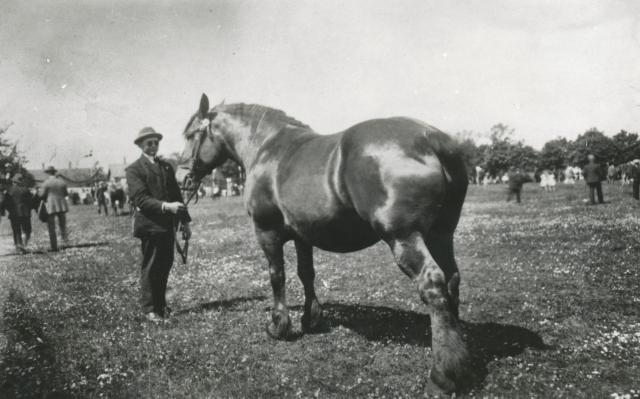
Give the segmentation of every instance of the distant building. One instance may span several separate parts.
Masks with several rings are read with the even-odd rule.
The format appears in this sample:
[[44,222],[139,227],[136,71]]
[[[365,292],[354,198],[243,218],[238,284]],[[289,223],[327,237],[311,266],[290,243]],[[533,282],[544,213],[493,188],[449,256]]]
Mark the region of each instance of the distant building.
[[[66,169],[58,169],[57,175],[58,175],[66,182],[69,189],[80,188],[91,186],[97,182],[104,180],[104,175],[99,169],[89,168],[68,168]],[[33,170],[27,170],[32,174],[37,185],[41,184],[45,180],[50,176],[41,169],[37,169]]]
[[113,181],[117,179],[119,179],[124,180],[126,175],[125,169],[129,165],[125,164],[109,164],[107,174],[109,180]]

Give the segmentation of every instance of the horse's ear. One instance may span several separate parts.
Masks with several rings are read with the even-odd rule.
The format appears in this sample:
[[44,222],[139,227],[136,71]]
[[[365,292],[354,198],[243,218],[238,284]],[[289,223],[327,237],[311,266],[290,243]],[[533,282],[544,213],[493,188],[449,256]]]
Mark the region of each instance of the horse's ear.
[[202,117],[206,115],[209,110],[209,100],[206,94],[203,93],[201,99],[199,109],[199,115]]

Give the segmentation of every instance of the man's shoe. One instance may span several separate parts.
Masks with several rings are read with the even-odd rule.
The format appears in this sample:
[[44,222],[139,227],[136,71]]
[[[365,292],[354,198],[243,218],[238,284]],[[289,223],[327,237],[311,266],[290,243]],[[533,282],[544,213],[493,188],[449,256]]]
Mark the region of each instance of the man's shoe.
[[146,320],[155,324],[158,324],[163,322],[164,321],[162,317],[158,314],[154,312],[151,312],[144,315]]

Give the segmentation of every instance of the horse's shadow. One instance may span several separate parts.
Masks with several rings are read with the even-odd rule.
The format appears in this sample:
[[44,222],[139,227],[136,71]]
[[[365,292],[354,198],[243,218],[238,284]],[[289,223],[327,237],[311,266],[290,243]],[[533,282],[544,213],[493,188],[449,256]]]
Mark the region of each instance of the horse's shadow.
[[[393,342],[423,347],[427,347],[431,345],[430,319],[428,315],[411,311],[400,310],[388,307],[335,303],[330,302],[323,305],[325,327],[320,333],[329,331],[338,326],[342,326],[359,334],[368,340],[373,341]],[[553,348],[544,343],[542,338],[535,332],[522,327],[495,323],[474,323],[461,321],[462,327],[467,339],[475,373],[473,380],[466,382],[469,388],[480,385],[487,375],[487,364],[495,359],[522,354],[528,348],[543,350]]]
[[178,315],[192,313],[200,313],[213,310],[232,310],[244,307],[249,307],[251,302],[263,301],[267,299],[264,295],[257,295],[256,296],[246,297],[238,297],[221,300],[198,304],[187,308],[176,311],[174,315]]

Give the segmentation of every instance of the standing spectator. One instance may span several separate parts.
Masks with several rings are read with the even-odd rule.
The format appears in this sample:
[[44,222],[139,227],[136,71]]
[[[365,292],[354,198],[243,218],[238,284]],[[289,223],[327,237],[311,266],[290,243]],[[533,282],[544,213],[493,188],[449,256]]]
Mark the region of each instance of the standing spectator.
[[632,161],[631,176],[633,180],[633,198],[637,200],[640,200],[640,159],[635,159]]
[[608,184],[614,183],[617,172],[617,167],[610,163],[607,169],[607,180]]
[[527,174],[523,173],[518,169],[512,168],[509,174],[508,178],[508,190],[507,201],[510,201],[515,194],[517,204],[521,204],[521,193],[523,184],[528,182],[532,182],[534,180]]
[[107,198],[107,193],[106,195],[107,190],[107,186],[105,182],[101,182],[98,187],[96,191],[96,195],[98,206],[98,215],[99,213],[100,215],[103,208],[104,210],[105,215],[108,215]]
[[[17,250],[22,251],[28,244],[32,232],[31,219],[31,211],[34,206],[34,199],[29,189],[24,186],[24,181],[22,175],[18,173],[13,177],[13,185],[8,189],[0,203],[0,212],[3,216],[7,210],[9,219],[10,219],[13,236],[14,244]],[[22,236],[24,232],[24,241]]]
[[600,164],[595,162],[595,156],[592,154],[588,154],[588,164],[584,167],[582,172],[586,183],[589,188],[589,192],[590,202],[593,206],[596,204],[595,199],[595,195],[597,192],[598,203],[603,204],[604,202],[602,190],[602,186],[601,182],[605,179],[603,169]]
[[178,221],[183,223],[183,235],[187,240],[191,234],[189,226],[190,218],[182,199],[181,193],[175,177],[175,172],[170,164],[156,157],[162,135],[149,127],[144,127],[133,142],[142,150],[141,157],[126,168],[126,177],[130,197],[135,210],[133,229],[133,235],[141,240],[141,249],[142,253],[140,285],[142,310],[147,320],[155,323],[160,322],[169,316],[170,310],[167,306],[165,296],[168,278],[174,260],[175,228]]
[[39,195],[45,203],[46,209],[48,214],[47,219],[47,223],[51,247],[51,251],[58,251],[55,221],[57,217],[63,241],[67,244],[68,240],[66,225],[66,212],[68,212],[68,205],[65,197],[68,195],[67,187],[63,180],[56,175],[57,171],[53,166],[49,166],[45,171],[49,176],[43,183],[39,191]]
[[479,185],[481,184],[481,180],[483,173],[483,169],[481,166],[477,165],[475,168],[475,182],[478,186]]

